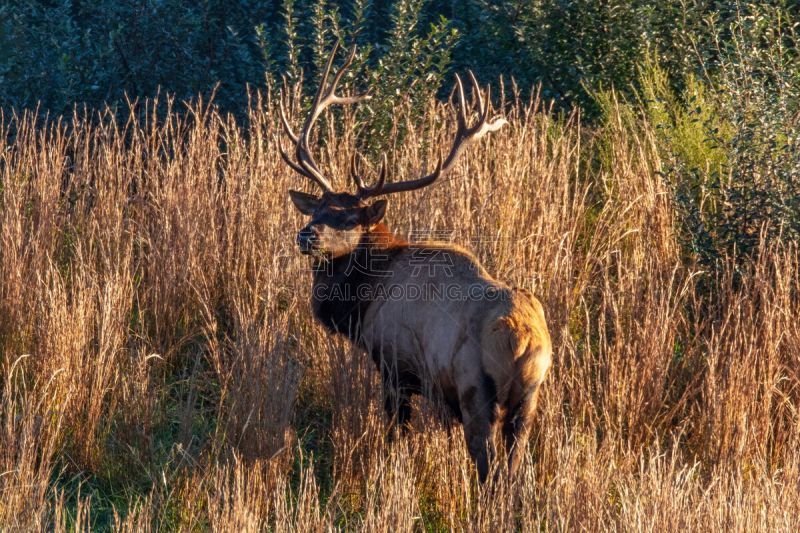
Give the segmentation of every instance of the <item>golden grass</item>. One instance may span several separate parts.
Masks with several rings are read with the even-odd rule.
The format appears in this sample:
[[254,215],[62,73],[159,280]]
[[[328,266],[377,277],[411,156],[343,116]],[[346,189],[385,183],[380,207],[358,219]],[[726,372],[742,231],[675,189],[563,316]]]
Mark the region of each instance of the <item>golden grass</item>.
[[[398,232],[440,231],[473,250],[496,277],[530,289],[544,302],[554,342],[555,364],[541,396],[537,430],[520,478],[478,488],[460,428],[435,419],[436,407],[419,401],[410,436],[392,442],[385,437],[377,375],[369,358],[327,335],[310,317],[308,264],[294,249],[294,232],[302,225],[285,192],[301,183],[278,158],[276,113],[272,101],[257,101],[245,128],[201,103],[179,113],[166,104],[141,104],[139,117],[120,124],[111,115],[44,122],[27,115],[4,120],[0,137],[0,530],[222,530],[501,530],[800,530],[800,269],[795,245],[767,242],[755,262],[724,263],[716,273],[697,272],[680,247],[670,197],[658,173],[660,162],[652,131],[643,123],[633,129],[617,105],[601,129],[582,131],[578,117],[559,121],[534,103],[509,105],[509,126],[468,152],[452,174],[432,189],[392,199],[387,219]],[[436,159],[435,147],[448,143],[452,119],[433,102],[424,124],[408,122],[408,134],[392,158],[393,179],[409,178]],[[353,135],[322,149],[321,162],[335,176],[345,176]]]

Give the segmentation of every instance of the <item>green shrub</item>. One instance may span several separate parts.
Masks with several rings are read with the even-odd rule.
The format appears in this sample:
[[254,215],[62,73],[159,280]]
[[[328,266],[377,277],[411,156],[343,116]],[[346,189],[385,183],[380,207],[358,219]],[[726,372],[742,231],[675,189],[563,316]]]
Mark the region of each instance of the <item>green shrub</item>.
[[[390,25],[386,34],[376,41],[367,40],[375,14],[368,2],[356,2],[352,18],[347,26],[343,25],[339,10],[322,2],[315,5],[310,21],[310,39],[293,30],[287,32],[286,48],[290,57],[310,55],[313,66],[312,82],[303,87],[309,92],[316,91],[321,73],[333,42],[338,39],[346,47],[353,43],[359,44],[359,50],[350,73],[345,77],[345,82],[356,86],[349,89],[355,92],[369,91],[373,98],[357,110],[366,128],[360,137],[364,139],[366,151],[373,155],[385,148],[393,129],[400,127],[398,141],[403,139],[402,120],[396,114],[402,102],[404,111],[412,117],[421,117],[431,98],[436,95],[445,80],[457,34],[445,19],[440,19],[423,29],[420,17],[425,0],[399,0],[393,4],[389,17]],[[287,28],[299,28],[294,12],[287,11]],[[291,79],[300,77],[295,62],[289,69]],[[292,3],[286,3],[289,9],[293,8]]]
[[721,256],[735,254],[744,257],[756,252],[762,231],[770,239],[780,236],[790,239],[800,238],[800,149],[798,137],[800,98],[800,64],[797,52],[797,39],[790,11],[780,8],[748,5],[725,27],[711,21],[715,52],[713,59],[705,58],[702,79],[687,74],[680,94],[671,87],[657,58],[650,58],[643,66],[640,77],[642,107],[647,118],[655,128],[664,156],[664,174],[672,189],[688,247],[706,266],[712,266]]
[[410,78],[429,80],[425,87],[415,87],[415,98],[421,102],[438,89],[438,81],[449,66],[448,58],[456,36],[445,20],[438,18],[421,18],[427,4],[422,0],[398,0],[385,7],[365,0],[337,3],[320,0],[285,0],[281,3],[264,0],[210,0],[200,3],[183,0],[101,0],[97,2],[22,0],[0,6],[0,108],[40,108],[56,113],[69,113],[73,105],[85,103],[94,108],[123,101],[125,97],[150,97],[164,90],[184,100],[214,90],[216,103],[224,109],[244,114],[247,105],[246,85],[262,87],[288,73],[291,78],[299,78],[301,70],[317,73],[334,38],[358,41],[369,55],[370,71],[385,92],[410,88]]

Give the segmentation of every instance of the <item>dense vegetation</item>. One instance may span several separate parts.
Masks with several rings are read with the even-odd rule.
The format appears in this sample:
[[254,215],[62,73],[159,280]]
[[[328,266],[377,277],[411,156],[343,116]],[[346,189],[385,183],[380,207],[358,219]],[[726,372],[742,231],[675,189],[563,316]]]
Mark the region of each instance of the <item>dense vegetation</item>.
[[[680,529],[799,530],[800,504],[800,80],[795,3],[592,1],[313,2],[305,1],[21,1],[0,6],[0,392],[0,529],[239,530],[402,529]],[[493,275],[536,292],[544,304],[554,341],[555,365],[542,397],[538,432],[520,478],[477,488],[460,429],[437,421],[424,401],[408,438],[391,441],[385,436],[377,374],[368,358],[328,335],[310,319],[305,260],[294,251],[294,230],[302,225],[284,192],[303,183],[278,158],[276,91],[285,75],[295,122],[334,38],[360,43],[356,72],[345,82],[355,91],[370,86],[376,98],[354,112],[337,112],[321,124],[320,161],[342,187],[352,151],[390,149],[392,176],[399,180],[431,164],[453,133],[453,118],[446,104],[453,72],[471,68],[494,89],[494,105],[512,124],[470,150],[448,179],[426,191],[391,200],[388,221],[402,234],[431,232],[472,248]]]
[[420,82],[438,89],[443,71],[474,69],[481,79],[514,78],[524,91],[541,82],[543,96],[565,107],[576,105],[597,110],[592,90],[614,87],[627,93],[635,84],[638,65],[648,52],[655,52],[678,85],[687,74],[700,72],[702,67],[715,67],[732,43],[731,25],[744,15],[761,33],[771,32],[777,12],[797,16],[799,7],[785,0],[772,0],[754,5],[715,0],[607,0],[539,0],[427,2],[423,0],[352,0],[341,2],[318,0],[206,0],[200,3],[183,0],[19,0],[3,2],[0,11],[0,99],[3,106],[33,107],[39,104],[55,113],[69,111],[76,102],[97,106],[133,98],[152,97],[162,89],[181,99],[212,91],[219,84],[216,100],[224,109],[245,112],[245,84],[263,88],[266,76],[271,79],[319,66],[327,44],[335,35],[370,49],[369,65],[383,74],[405,75],[404,82],[412,83],[412,76],[425,76]]

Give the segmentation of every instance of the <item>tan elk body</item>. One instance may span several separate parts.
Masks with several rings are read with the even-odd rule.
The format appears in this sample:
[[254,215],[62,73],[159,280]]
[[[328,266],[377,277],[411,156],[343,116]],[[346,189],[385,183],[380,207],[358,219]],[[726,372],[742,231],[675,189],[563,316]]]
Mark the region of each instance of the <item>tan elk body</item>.
[[380,195],[425,188],[449,170],[465,146],[506,123],[503,119],[488,121],[489,104],[470,72],[477,99],[478,123],[468,126],[470,112],[460,79],[455,84],[459,100],[457,136],[447,158],[428,176],[397,183],[386,183],[386,157],[375,186],[367,187],[357,173],[354,155],[352,173],[357,193],[335,193],[314,160],[309,147],[309,134],[317,118],[328,105],[360,102],[364,96],[341,97],[335,93],[336,86],[353,59],[355,48],[328,88],[327,82],[338,44],[332,52],[313,105],[299,137],[292,130],[281,106],[281,117],[288,136],[295,144],[295,161],[281,150],[282,157],[293,169],[323,188],[321,197],[296,191],[289,191],[296,208],[312,219],[296,237],[301,251],[312,256],[315,265],[311,300],[316,318],[331,331],[345,335],[370,353],[381,373],[387,414],[404,428],[411,414],[410,398],[415,393],[442,400],[463,426],[468,449],[476,465],[481,482],[485,481],[493,455],[493,434],[498,420],[501,424],[512,472],[517,469],[532,428],[539,389],[551,364],[551,344],[542,306],[527,290],[511,288],[491,277],[469,251],[443,243],[409,243],[393,235],[382,221],[386,208],[386,199],[370,200]]

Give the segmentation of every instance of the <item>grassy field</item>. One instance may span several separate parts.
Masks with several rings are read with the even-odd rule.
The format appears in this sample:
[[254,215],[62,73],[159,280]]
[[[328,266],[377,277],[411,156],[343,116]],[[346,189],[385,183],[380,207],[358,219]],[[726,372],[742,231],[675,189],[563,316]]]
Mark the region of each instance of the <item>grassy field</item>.
[[[140,118],[118,123],[111,115],[45,121],[31,116],[4,117],[0,150],[0,530],[171,530],[190,531],[447,530],[800,530],[800,267],[796,245],[779,241],[763,242],[755,260],[723,258],[714,271],[701,267],[684,244],[654,127],[611,98],[600,126],[583,128],[579,117],[554,117],[537,102],[507,102],[509,126],[469,150],[452,173],[433,188],[391,199],[387,221],[400,235],[431,233],[472,249],[495,277],[532,290],[544,304],[554,345],[554,366],[542,392],[536,432],[519,478],[479,488],[459,427],[435,419],[436,407],[420,401],[407,438],[387,439],[378,377],[370,358],[329,335],[310,317],[310,265],[295,249],[294,234],[303,224],[285,192],[303,183],[279,160],[276,105],[267,99],[255,102],[246,127],[201,104],[166,111],[167,104],[139,104]],[[407,133],[391,157],[392,180],[413,177],[449,143],[454,120],[443,105],[432,102],[423,121],[400,120],[397,130]],[[320,162],[343,188],[355,135],[346,134],[321,149]],[[343,115],[344,131],[353,132],[353,116]]]

